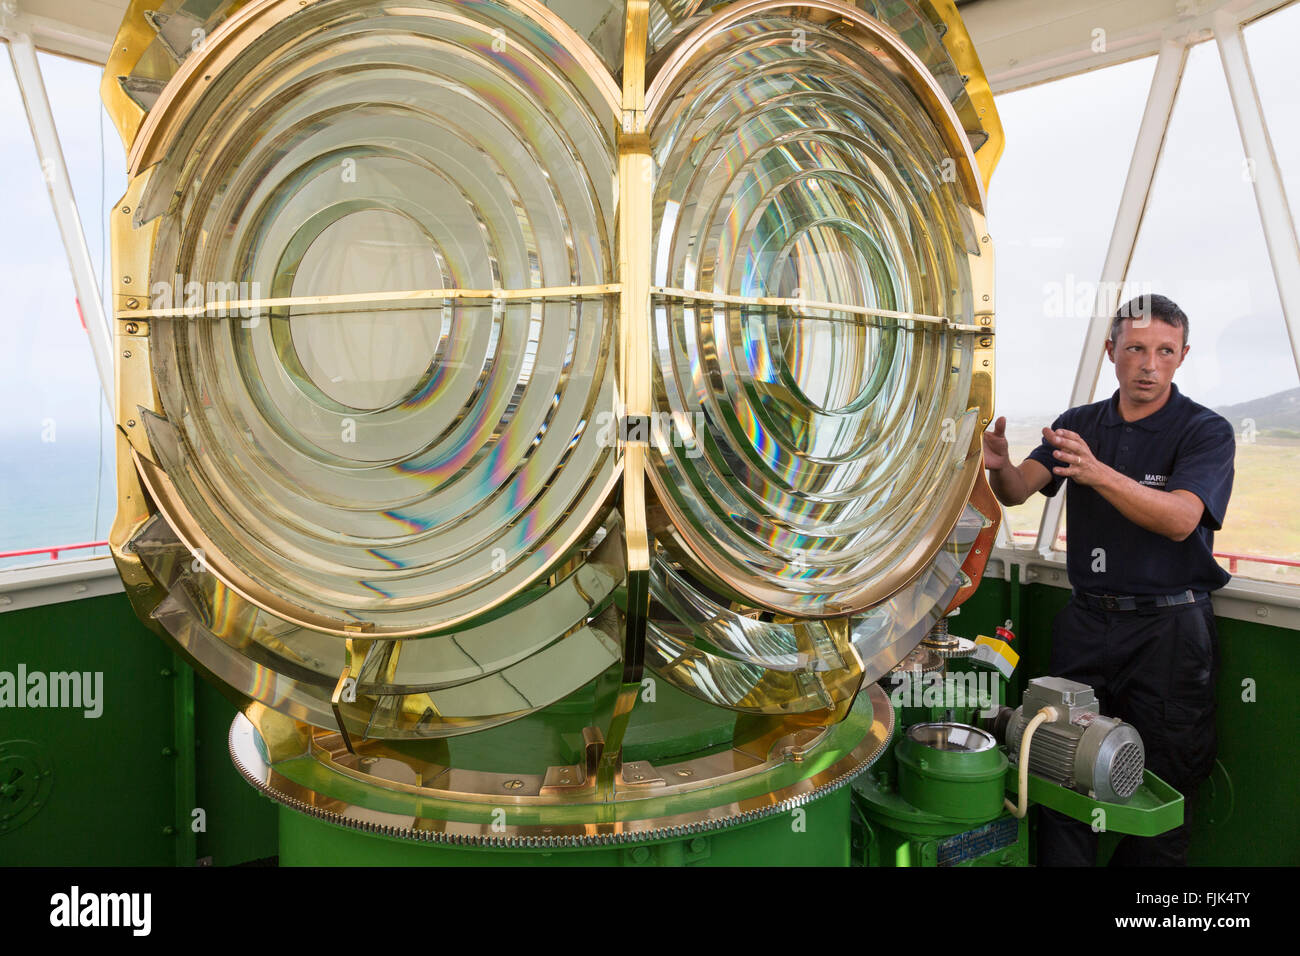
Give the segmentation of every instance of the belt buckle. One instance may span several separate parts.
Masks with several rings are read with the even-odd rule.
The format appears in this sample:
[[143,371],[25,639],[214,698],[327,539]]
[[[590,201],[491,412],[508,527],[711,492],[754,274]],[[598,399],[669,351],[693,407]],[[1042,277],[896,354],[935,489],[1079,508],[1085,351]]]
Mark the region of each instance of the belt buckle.
[[1113,611],[1118,609],[1118,599],[1113,595],[1099,595],[1104,609]]

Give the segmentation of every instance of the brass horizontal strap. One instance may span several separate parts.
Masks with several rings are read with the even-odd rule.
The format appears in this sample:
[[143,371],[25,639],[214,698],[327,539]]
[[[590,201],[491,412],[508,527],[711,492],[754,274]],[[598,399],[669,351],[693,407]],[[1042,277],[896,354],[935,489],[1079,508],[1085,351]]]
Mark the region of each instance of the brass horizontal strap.
[[[957,323],[945,317],[908,312],[901,312],[868,307],[798,298],[741,296],[665,287],[652,287],[651,295],[664,298],[694,300],[720,304],[743,305],[762,307],[781,307],[806,310],[830,310],[868,317],[879,317],[938,326],[957,332],[993,335],[995,330],[988,326]],[[838,321],[814,316],[820,321]]]
[[118,319],[159,318],[193,318],[209,316],[229,317],[229,313],[284,307],[385,304],[430,301],[461,300],[506,300],[510,301],[544,299],[593,298],[620,293],[621,284],[567,286],[527,289],[438,289],[252,299],[215,300],[200,306],[158,309],[119,310],[116,314]]

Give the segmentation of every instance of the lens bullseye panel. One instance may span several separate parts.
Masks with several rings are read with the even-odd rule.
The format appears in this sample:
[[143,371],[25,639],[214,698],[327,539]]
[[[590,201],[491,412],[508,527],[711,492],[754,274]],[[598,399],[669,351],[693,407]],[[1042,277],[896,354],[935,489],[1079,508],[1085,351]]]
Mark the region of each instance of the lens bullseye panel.
[[[614,409],[611,296],[591,295],[542,299],[431,299],[269,307],[261,316],[178,318],[155,322],[154,372],[166,419],[149,420],[154,451],[195,521],[223,556],[279,598],[321,616],[404,631],[434,629],[471,618],[536,580],[600,521],[618,469],[616,450],[597,438],[599,418]],[[510,6],[491,3],[339,3],[317,3],[263,33],[217,75],[151,179],[143,204],[147,214],[167,212],[154,250],[150,286],[239,282],[239,298],[389,293],[425,289],[538,289],[613,283],[614,93],[579,69],[565,43]]]
[[[775,610],[814,615],[862,610],[920,571],[944,536],[972,480],[971,335],[937,325],[825,307],[721,303],[668,293],[656,296],[653,311],[654,401],[688,436],[658,432],[651,452],[651,479],[683,544],[675,557],[704,566],[738,593]],[[721,28],[655,86],[669,91],[655,109],[651,133],[658,175],[654,201],[654,286],[713,295],[772,297],[941,317],[962,325],[974,322],[969,257],[978,252],[970,206],[953,170],[962,161],[942,140],[934,117],[888,56],[866,54],[861,37],[805,20],[772,13]]]

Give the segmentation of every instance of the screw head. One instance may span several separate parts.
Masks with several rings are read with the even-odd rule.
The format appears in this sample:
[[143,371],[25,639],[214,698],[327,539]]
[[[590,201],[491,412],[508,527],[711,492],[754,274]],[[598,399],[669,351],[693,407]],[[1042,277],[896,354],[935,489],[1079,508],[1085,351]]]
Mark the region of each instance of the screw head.
[[122,280],[123,284],[127,285],[131,284],[132,280],[130,276],[124,276]]
[[122,354],[124,358],[130,358],[132,354],[130,350],[124,350]]
[[675,771],[676,775],[683,778],[688,778],[693,776],[693,770],[686,768],[680,768]]
[[135,427],[136,423],[135,419],[129,419],[126,423],[128,427]]
[[524,785],[523,781],[517,778],[513,778],[503,783],[503,788],[510,790],[516,790],[521,789]]
[[121,209],[122,214],[129,214],[131,211],[131,207],[128,205],[124,205]]

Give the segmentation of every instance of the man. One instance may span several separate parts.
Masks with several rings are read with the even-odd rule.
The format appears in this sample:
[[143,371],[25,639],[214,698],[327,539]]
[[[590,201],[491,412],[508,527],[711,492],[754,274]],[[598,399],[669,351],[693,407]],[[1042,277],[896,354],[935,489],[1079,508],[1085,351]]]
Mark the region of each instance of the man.
[[[1009,462],[1004,417],[984,437],[985,462],[993,491],[1005,506],[1019,505],[1037,490],[1052,497],[1067,478],[1067,565],[1074,596],[1054,621],[1050,673],[1093,686],[1104,713],[1130,722],[1143,738],[1148,768],[1185,795],[1184,826],[1155,838],[1125,837],[1111,862],[1120,865],[1185,865],[1194,797],[1216,758],[1215,687],[1219,665],[1216,629],[1209,594],[1230,579],[1212,556],[1213,532],[1221,528],[1234,476],[1235,437],[1232,426],[1221,416],[1183,396],[1171,380],[1187,354],[1188,319],[1178,306],[1162,295],[1141,296],[1120,307],[1113,320],[1105,352],[1114,365],[1119,387],[1108,400],[1069,409],[1043,432],[1043,443],[1018,467]],[[1094,865],[1098,838],[1089,826],[1043,808],[1039,828],[1039,865]]]

